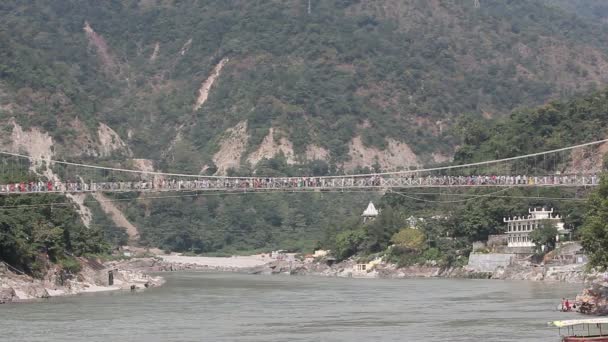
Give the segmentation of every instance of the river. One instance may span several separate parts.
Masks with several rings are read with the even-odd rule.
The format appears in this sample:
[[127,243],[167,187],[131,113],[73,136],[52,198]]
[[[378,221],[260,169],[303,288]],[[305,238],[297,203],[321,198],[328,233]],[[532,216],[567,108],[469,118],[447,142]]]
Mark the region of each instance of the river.
[[548,320],[576,318],[578,314],[564,314],[554,310],[562,296],[573,296],[582,286],[557,283],[438,279],[385,280],[381,279],[353,279],[283,276],[259,276],[224,273],[164,273],[168,283],[162,287],[134,293],[125,292],[99,293],[45,300],[36,302],[0,305],[0,341],[65,342],[70,341],[133,342],[180,341],[398,341],[559,341],[556,329],[545,327]]

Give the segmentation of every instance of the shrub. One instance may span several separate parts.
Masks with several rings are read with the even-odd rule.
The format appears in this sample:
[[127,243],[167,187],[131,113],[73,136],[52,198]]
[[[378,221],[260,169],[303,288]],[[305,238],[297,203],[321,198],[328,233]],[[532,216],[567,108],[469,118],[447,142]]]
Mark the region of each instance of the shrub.
[[82,268],[82,267],[78,259],[72,258],[67,258],[60,260],[59,265],[60,265],[62,269],[71,274],[76,274],[80,272]]
[[404,228],[392,236],[391,240],[395,245],[397,247],[415,252],[419,252],[423,249],[425,244],[426,238],[425,234],[421,231],[416,229],[408,228]]

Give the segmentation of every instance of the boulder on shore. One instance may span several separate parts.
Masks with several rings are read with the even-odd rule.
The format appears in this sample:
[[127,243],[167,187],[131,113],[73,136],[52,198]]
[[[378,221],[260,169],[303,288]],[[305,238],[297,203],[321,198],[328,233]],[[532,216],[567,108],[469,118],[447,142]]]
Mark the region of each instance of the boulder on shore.
[[16,294],[13,288],[9,287],[10,288],[0,288],[0,304],[9,303],[13,301],[13,300],[16,296]]
[[598,277],[589,283],[589,285],[585,288],[581,294],[576,297],[576,302],[583,307],[589,308],[589,311],[584,313],[594,315],[608,315],[608,277]]

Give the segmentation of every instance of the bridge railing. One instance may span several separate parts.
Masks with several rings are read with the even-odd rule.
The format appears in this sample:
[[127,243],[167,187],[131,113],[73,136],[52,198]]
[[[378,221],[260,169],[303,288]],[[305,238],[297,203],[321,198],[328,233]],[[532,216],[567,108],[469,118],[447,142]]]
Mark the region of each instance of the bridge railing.
[[557,186],[564,187],[595,186],[599,184],[599,177],[593,174],[567,175],[513,176],[480,175],[476,176],[431,176],[409,175],[374,176],[316,177],[230,178],[221,177],[193,179],[160,179],[125,182],[52,182],[48,181],[24,182],[0,185],[0,194],[53,193],[123,192],[163,192],[186,191],[224,191],[295,190],[321,190],[395,188],[452,187],[553,187]]

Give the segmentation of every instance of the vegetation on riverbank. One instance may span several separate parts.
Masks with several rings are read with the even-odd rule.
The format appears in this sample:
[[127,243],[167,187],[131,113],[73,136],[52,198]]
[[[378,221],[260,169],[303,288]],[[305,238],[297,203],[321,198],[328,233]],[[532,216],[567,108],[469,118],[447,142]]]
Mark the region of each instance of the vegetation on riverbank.
[[[140,227],[141,245],[156,246],[173,251],[196,253],[242,253],[246,251],[268,251],[274,249],[305,251],[320,247],[334,250],[339,259],[382,252],[394,243],[395,234],[406,227],[407,217],[425,218],[417,224],[424,236],[425,243],[417,248],[393,248],[388,256],[398,264],[407,265],[428,260],[445,266],[465,261],[472,242],[486,239],[489,235],[501,232],[504,226],[502,217],[525,213],[530,206],[552,206],[565,218],[566,228],[575,230],[581,225],[586,208],[584,202],[557,201],[550,198],[581,196],[585,193],[556,189],[511,189],[501,197],[471,198],[487,193],[487,189],[454,190],[447,194],[427,192],[420,194],[397,190],[380,198],[366,193],[306,193],[195,196],[148,201],[138,199],[138,194],[120,194],[113,197],[129,219]],[[580,142],[584,139],[596,139],[605,133],[605,122],[601,121],[602,109],[608,107],[607,90],[568,101],[555,102],[534,110],[516,111],[508,120],[498,120],[483,131],[477,120],[463,121],[462,129],[463,152],[457,155],[458,163],[504,157]],[[6,224],[4,241],[5,260],[25,268],[34,261],[35,251],[47,247],[55,259],[65,250],[76,254],[108,252],[108,244],[117,245],[125,242],[126,236],[105,217],[94,203],[90,203],[95,218],[90,229],[84,229],[72,207],[7,210],[6,220],[27,216],[25,210],[39,211],[40,222],[60,229],[23,249],[23,236],[31,240],[34,229],[22,222],[18,225]],[[65,202],[65,198],[55,195],[3,198],[9,204]],[[360,214],[369,200],[375,200],[381,209],[380,217],[368,224],[362,224]],[[298,174],[281,162],[268,164],[268,170],[281,175]],[[568,160],[563,160],[557,167],[565,168]],[[485,131],[495,132],[491,138]]]
[[[488,192],[484,190],[452,190],[449,194],[433,193],[429,191],[418,194],[403,189],[404,194],[390,193],[385,195],[380,203],[381,213],[377,220],[368,224],[357,223],[353,226],[343,225],[345,229],[332,240],[326,243],[326,247],[334,249],[341,260],[356,254],[364,255],[386,251],[391,244],[391,237],[406,226],[406,220],[409,216],[425,218],[416,225],[425,234],[426,244],[420,250],[389,249],[388,256],[397,263],[404,265],[429,261],[449,265],[468,256],[472,242],[486,239],[490,235],[504,231],[503,217],[525,214],[530,207],[548,206],[555,209],[564,219],[566,228],[572,230],[574,239],[582,237],[590,248],[595,243],[600,264],[608,265],[605,251],[599,247],[603,240],[603,225],[596,223],[606,219],[600,206],[606,185],[602,186],[590,199],[588,203],[583,200],[590,190],[546,189],[511,189],[495,196],[471,199]],[[516,111],[507,118],[490,122],[471,117],[464,118],[459,125],[460,140],[464,142],[454,158],[457,163],[465,163],[509,157],[602,139],[608,136],[608,124],[605,119],[605,111],[608,106],[608,89],[563,101],[556,101],[535,109],[524,109]],[[512,163],[507,172],[525,173],[564,173],[572,167],[572,155],[563,155],[556,159],[540,158],[533,163]],[[580,157],[595,161],[584,164],[579,162],[577,168],[605,169],[600,150],[593,146]],[[575,198],[579,201],[560,201],[559,198]],[[579,230],[585,220],[585,228],[581,234]],[[545,239],[548,234],[538,237],[539,241]]]
[[[76,204],[65,195],[45,193],[34,195],[0,195],[0,261],[4,261],[16,269],[37,277],[43,276],[52,264],[57,264],[67,272],[74,274],[80,270],[80,263],[73,257],[92,254],[101,255],[109,254],[117,242],[116,236],[122,236],[123,231],[109,222],[104,220],[105,216],[96,215],[88,228],[82,221]],[[0,159],[0,180],[2,184],[15,183],[37,179],[33,173],[28,173],[28,166],[23,164],[20,169],[8,164],[8,160]]]
[[581,241],[589,258],[589,264],[590,268],[595,268],[602,271],[608,270],[608,180],[608,176],[604,176],[601,181],[600,186],[589,198],[589,205],[586,214],[584,224],[581,230]]
[[[341,174],[341,164],[359,153],[350,151],[355,138],[380,151],[388,146],[388,138],[407,143],[423,162],[452,155],[457,163],[509,157],[608,137],[606,117],[608,89],[511,113],[517,106],[532,106],[593,88],[607,80],[606,26],[545,7],[546,1],[484,1],[480,9],[467,2],[442,1],[378,2],[362,0],[314,1],[310,12],[302,1],[101,1],[23,2],[11,0],[0,3],[0,75],[0,115],[8,134],[13,119],[25,128],[38,127],[54,138],[53,152],[57,158],[69,157],[106,165],[132,165],[132,157],[149,159],[157,170],[211,174],[218,170],[214,156],[229,129],[246,122],[242,154],[228,174],[280,176]],[[130,221],[140,227],[141,245],[192,253],[238,253],[276,249],[308,251],[316,247],[332,248],[340,259],[383,252],[391,245],[390,258],[403,265],[429,260],[446,266],[464,261],[472,243],[502,230],[502,217],[525,213],[530,206],[552,206],[565,217],[567,229],[578,228],[586,211],[584,203],[556,201],[550,198],[582,195],[564,190],[510,190],[503,195],[538,198],[499,197],[464,200],[487,193],[483,190],[454,191],[449,194],[389,193],[384,196],[345,193],[220,195],[147,200],[134,193],[113,196]],[[0,258],[33,273],[40,267],[35,263],[41,250],[70,269],[69,254],[106,253],[111,247],[127,243],[127,237],[94,202],[86,204],[93,212],[92,226],[87,229],[79,220],[74,206],[52,207],[49,203],[70,201],[58,195],[3,197],[3,205],[38,205],[42,207],[1,208]],[[291,161],[283,152],[252,165],[248,158],[271,133],[275,141],[286,138],[295,153]],[[200,84],[223,58],[229,59],[202,108],[193,107]],[[569,157],[558,160],[536,160],[533,164],[512,164],[520,172],[565,170]],[[102,155],[96,148],[101,122],[118,131],[111,140],[122,147]],[[426,219],[418,223],[424,242],[412,248],[405,221],[409,216]],[[383,210],[376,221],[362,225],[359,214],[371,199]],[[310,145],[324,150],[322,161],[302,158]],[[382,171],[376,159],[358,171]],[[560,0],[552,0],[568,9],[572,5]],[[0,175],[4,182],[20,180]]]
[[33,196],[0,196],[0,259],[19,269],[36,276],[41,276],[45,271],[47,261],[58,263],[70,270],[75,270],[73,255],[77,256],[92,253],[109,253],[110,245],[104,239],[101,230],[95,227],[88,228],[84,226],[76,210],[75,205],[68,204],[52,205],[52,203],[69,203],[69,199],[64,196],[49,194],[42,194]]

